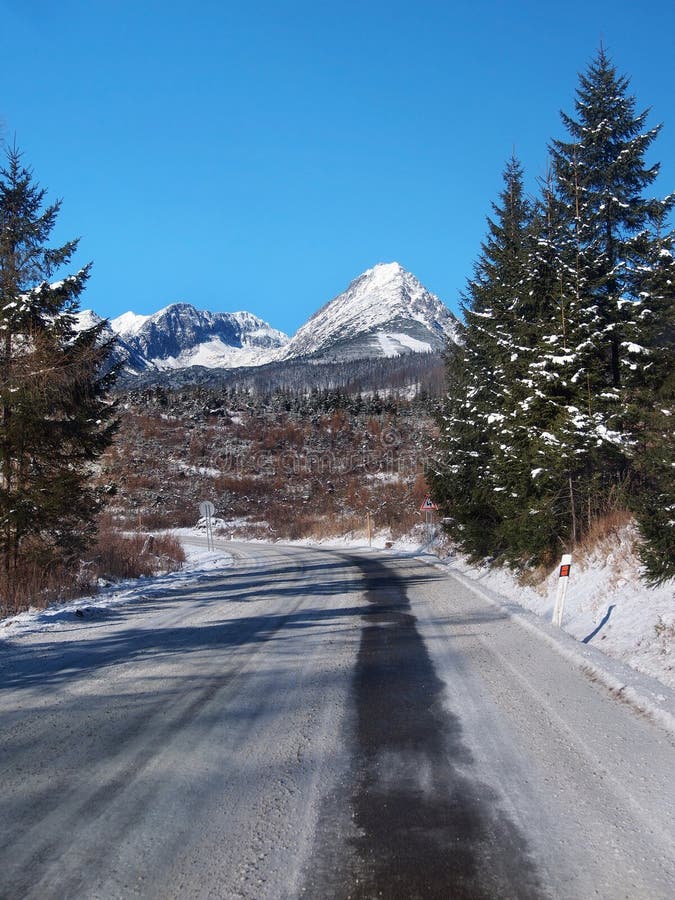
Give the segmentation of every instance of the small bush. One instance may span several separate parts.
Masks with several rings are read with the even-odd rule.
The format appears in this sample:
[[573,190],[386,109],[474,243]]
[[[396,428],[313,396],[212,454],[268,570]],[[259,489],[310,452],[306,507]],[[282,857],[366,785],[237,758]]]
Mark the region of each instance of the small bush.
[[181,544],[176,538],[169,534],[125,533],[118,531],[111,527],[101,528],[97,544],[92,555],[91,562],[95,576],[114,580],[154,575],[163,572],[175,571],[181,567],[186,557]]

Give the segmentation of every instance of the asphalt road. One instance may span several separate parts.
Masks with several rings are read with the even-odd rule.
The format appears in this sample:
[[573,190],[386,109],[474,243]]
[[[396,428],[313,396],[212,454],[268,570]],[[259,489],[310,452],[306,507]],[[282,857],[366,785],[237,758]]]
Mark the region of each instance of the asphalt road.
[[60,631],[0,640],[0,898],[73,898],[452,898],[671,898],[675,893],[674,752],[667,734],[575,669],[555,651],[451,577],[410,557],[230,543],[236,563],[232,569],[202,576],[194,584],[95,614]]

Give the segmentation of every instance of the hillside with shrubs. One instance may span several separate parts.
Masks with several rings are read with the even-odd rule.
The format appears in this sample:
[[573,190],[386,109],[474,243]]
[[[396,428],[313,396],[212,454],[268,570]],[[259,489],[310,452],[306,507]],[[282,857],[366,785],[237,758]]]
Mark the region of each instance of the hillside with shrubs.
[[102,459],[98,483],[108,494],[106,521],[119,530],[153,530],[196,525],[201,500],[213,501],[220,530],[233,537],[289,540],[365,533],[368,512],[374,529],[385,530],[394,539],[412,531],[423,521],[419,509],[427,491],[424,474],[435,433],[431,400],[420,397],[350,395],[337,390],[295,395],[284,391],[260,395],[221,388],[190,387],[170,392],[160,386],[127,393],[120,400],[121,424],[113,444]]

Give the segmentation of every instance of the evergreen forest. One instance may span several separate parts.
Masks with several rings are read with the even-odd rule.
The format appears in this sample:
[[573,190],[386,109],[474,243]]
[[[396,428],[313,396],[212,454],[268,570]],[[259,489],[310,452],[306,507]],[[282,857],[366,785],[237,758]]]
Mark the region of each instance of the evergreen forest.
[[621,76],[602,47],[579,80],[573,114],[561,114],[566,137],[550,143],[548,169],[535,197],[525,192],[523,168],[515,156],[505,164],[502,190],[494,205],[473,274],[463,297],[462,345],[448,350],[446,362],[447,390],[439,418],[441,437],[428,475],[451,537],[476,560],[492,558],[519,568],[549,563],[578,542],[603,519],[619,511],[630,511],[639,527],[641,556],[649,579],[655,583],[675,574],[673,471],[675,460],[670,426],[673,400],[673,304],[674,290],[673,231],[669,221],[675,195],[659,198],[649,195],[660,168],[647,160],[661,127],[647,127],[648,111],[638,111],[626,77]]

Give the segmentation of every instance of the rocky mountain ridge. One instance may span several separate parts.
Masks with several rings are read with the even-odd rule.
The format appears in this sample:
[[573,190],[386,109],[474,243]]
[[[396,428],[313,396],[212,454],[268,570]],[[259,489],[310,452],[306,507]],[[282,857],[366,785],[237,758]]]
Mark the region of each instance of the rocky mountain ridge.
[[[443,303],[398,263],[377,264],[354,280],[345,291],[323,306],[291,338],[249,312],[217,313],[200,310],[187,303],[174,303],[152,315],[137,315],[131,311],[111,320],[106,330],[107,336],[117,335],[116,359],[128,375],[181,370],[196,367],[208,369],[234,369],[305,360],[315,363],[347,363],[353,360],[390,358],[411,354],[442,351],[448,340],[457,340],[457,320]],[[81,328],[89,321],[100,320],[93,312],[85,311],[80,314]]]
[[234,368],[242,366],[259,365],[273,360],[275,351],[288,343],[289,337],[273,328],[261,319],[248,312],[223,313],[200,310],[187,303],[174,303],[150,316],[137,316],[130,312],[110,321],[110,325],[120,338],[156,368],[163,370],[185,368],[197,365],[213,368]]

